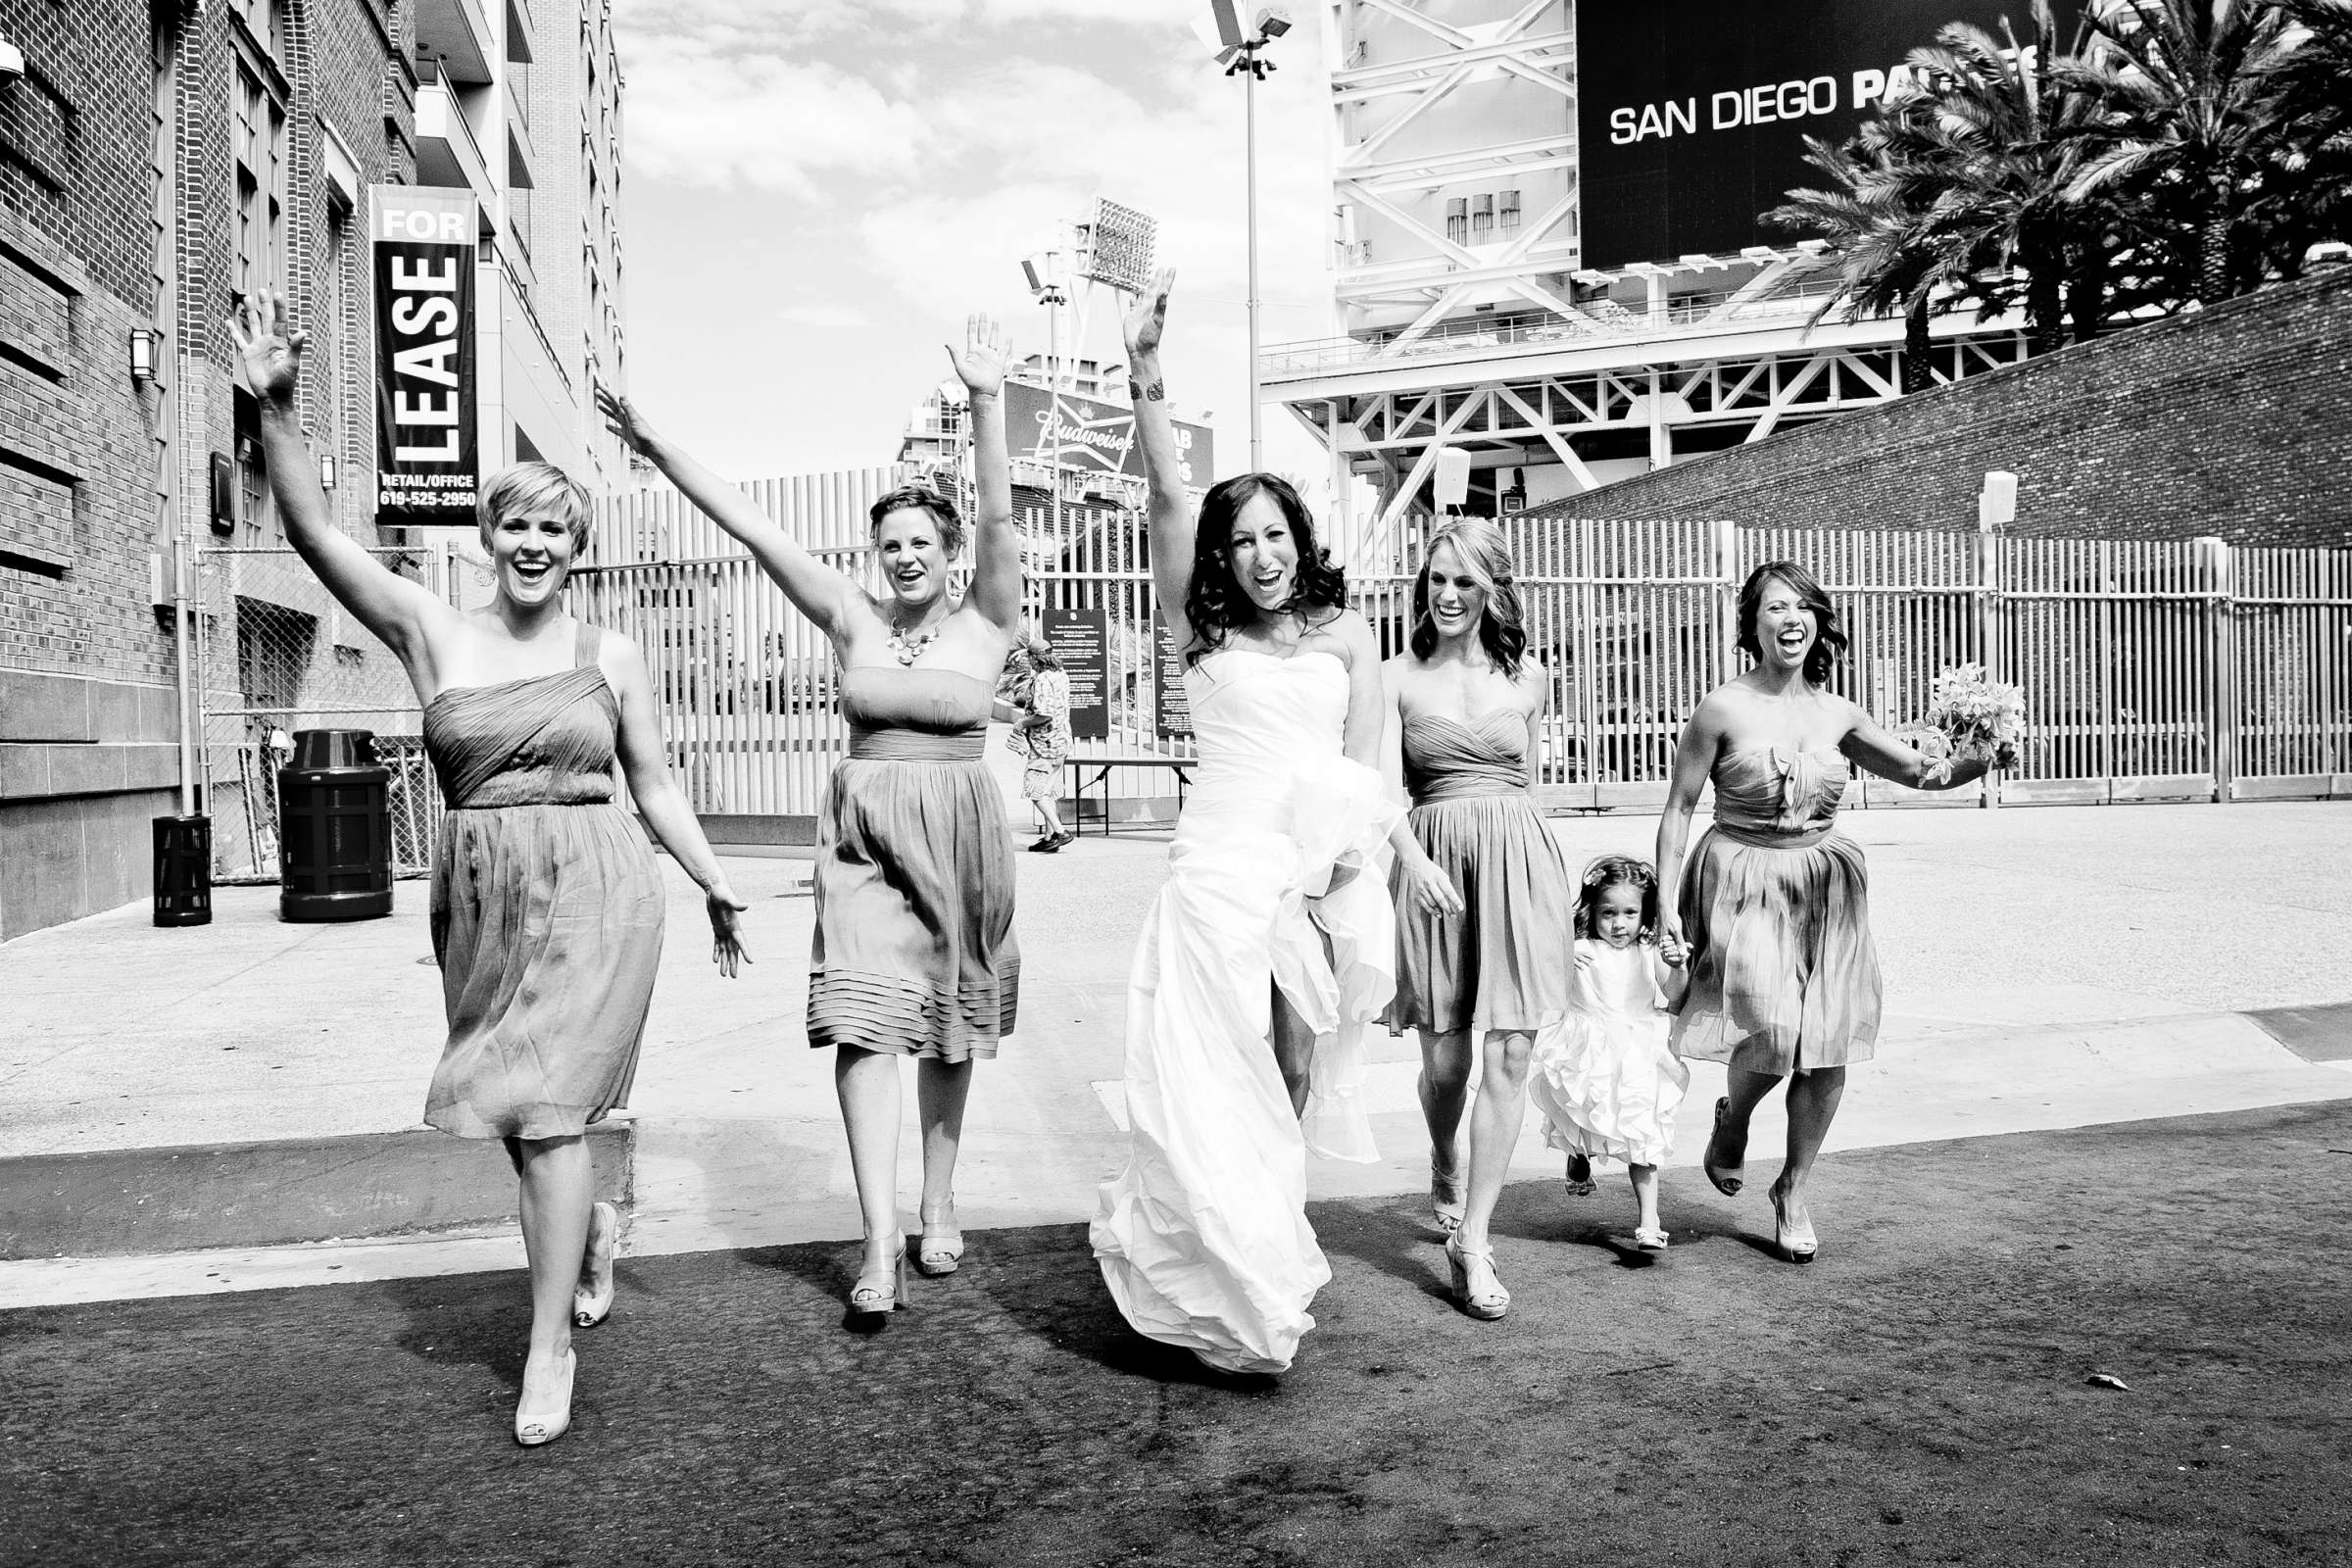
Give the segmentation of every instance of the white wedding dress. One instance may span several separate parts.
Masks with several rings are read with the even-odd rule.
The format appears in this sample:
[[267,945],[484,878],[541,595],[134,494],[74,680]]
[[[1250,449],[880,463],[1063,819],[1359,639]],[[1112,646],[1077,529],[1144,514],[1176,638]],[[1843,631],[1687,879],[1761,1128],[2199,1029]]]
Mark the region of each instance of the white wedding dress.
[[[1133,959],[1128,998],[1125,1089],[1132,1143],[1126,1168],[1102,1188],[1090,1239],[1117,1306],[1140,1334],[1193,1350],[1210,1365],[1235,1372],[1281,1372],[1313,1321],[1306,1308],[1331,1273],[1304,1215],[1305,1152],[1365,1162],[1377,1158],[1361,1098],[1365,1034],[1395,987],[1395,920],[1387,885],[1388,835],[1403,812],[1374,771],[1341,755],[1349,677],[1338,656],[1314,650],[1288,659],[1231,648],[1206,654],[1185,676],[1201,763],[1170,847],[1170,877],[1149,914]],[[1276,985],[1316,1034],[1305,1121],[1296,1118],[1268,1041]],[[1341,867],[1357,873],[1332,888]]]

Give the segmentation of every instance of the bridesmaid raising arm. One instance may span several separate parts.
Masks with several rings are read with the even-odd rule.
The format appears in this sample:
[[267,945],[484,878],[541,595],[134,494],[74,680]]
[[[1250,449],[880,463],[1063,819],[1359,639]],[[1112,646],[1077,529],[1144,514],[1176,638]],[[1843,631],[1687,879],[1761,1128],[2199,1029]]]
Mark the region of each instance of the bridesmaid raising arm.
[[949,565],[963,548],[963,523],[951,502],[918,485],[892,491],[871,508],[871,537],[885,591],[878,599],[815,558],[746,496],[655,431],[629,402],[600,387],[597,401],[614,431],[753,554],[794,606],[828,636],[839,667],[841,709],[851,731],[848,757],[835,768],[821,812],[814,887],[815,920],[807,1030],[810,1047],[835,1051],[835,1078],[861,1212],[865,1251],[849,1298],[854,1317],[878,1318],[906,1303],[906,1241],[898,1208],[897,1158],[902,1088],[898,1058],[915,1056],[924,1169],[916,1264],[928,1276],[955,1273],[964,1248],[952,1188],[974,1058],[993,1057],[1016,1018],[1020,959],[1012,929],[1014,876],[1002,799],[981,756],[996,684],[1019,625],[1020,565],[1001,394],[1009,351],[993,321],[970,318],[963,349],[949,352],[970,397],[978,497],[977,557],[970,591],[959,603],[948,594]]
[[430,928],[443,978],[449,1034],[427,1102],[426,1121],[460,1137],[502,1139],[518,1174],[534,1316],[514,1434],[525,1446],[549,1442],[566,1430],[575,1363],[570,1330],[602,1321],[612,1302],[615,1210],[597,1201],[583,1130],[626,1102],[663,934],[662,879],[638,825],[612,801],[615,751],[647,823],[705,891],[717,963],[729,975],[742,956],[738,900],[665,768],[645,662],[630,643],[566,614],[560,593],[588,533],[589,498],[577,483],[547,464],[516,464],[485,483],[478,511],[497,584],[489,607],[463,613],[390,571],[334,527],[301,432],[294,397],[309,334],[285,330],[283,298],[266,291],[244,306],[231,329],[260,411],[266,464],[289,542],[339,602],[401,659],[424,710],[424,739],[449,806],[436,849]]

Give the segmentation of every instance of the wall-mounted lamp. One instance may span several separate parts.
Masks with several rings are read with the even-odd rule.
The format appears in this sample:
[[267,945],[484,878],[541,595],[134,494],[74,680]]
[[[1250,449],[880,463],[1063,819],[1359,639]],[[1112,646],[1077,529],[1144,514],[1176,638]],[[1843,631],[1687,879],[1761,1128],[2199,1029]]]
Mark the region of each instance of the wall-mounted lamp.
[[149,328],[133,328],[129,334],[129,371],[135,381],[152,381],[155,376],[158,333]]
[[318,478],[322,490],[332,491],[336,488],[338,475],[337,460],[333,453],[327,452],[320,455],[318,459]]

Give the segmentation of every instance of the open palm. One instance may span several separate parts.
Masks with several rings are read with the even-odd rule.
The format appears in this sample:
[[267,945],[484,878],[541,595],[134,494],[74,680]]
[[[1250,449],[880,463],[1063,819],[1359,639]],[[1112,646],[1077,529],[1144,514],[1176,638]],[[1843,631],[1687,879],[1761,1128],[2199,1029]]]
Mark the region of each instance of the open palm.
[[1175,274],[1171,268],[1155,271],[1148,287],[1131,298],[1123,319],[1125,341],[1131,358],[1157,352],[1163,334],[1168,303]]
[[594,388],[595,403],[609,429],[632,452],[647,453],[652,437],[651,428],[631,403],[600,382]]
[[303,356],[310,342],[308,333],[286,330],[283,296],[263,289],[244,299],[229,323],[230,334],[243,364],[249,388],[259,398],[269,402],[291,398],[298,383]]
[[1009,340],[1003,326],[992,318],[978,315],[967,318],[966,339],[961,351],[950,344],[948,351],[956,373],[970,393],[976,396],[992,396],[1001,392],[1011,363]]

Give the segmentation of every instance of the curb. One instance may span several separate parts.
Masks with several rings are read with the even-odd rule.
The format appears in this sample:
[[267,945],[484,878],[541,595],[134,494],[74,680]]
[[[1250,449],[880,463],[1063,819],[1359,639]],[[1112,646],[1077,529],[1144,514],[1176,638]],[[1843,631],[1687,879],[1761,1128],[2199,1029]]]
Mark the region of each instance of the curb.
[[[517,1187],[513,1169],[498,1141],[459,1139],[421,1127],[387,1133],[224,1145],[114,1150],[0,1158],[0,1260],[116,1256],[434,1233],[517,1222]],[[607,1121],[588,1129],[597,1192],[627,1208],[632,1196],[636,1134],[633,1121]]]

